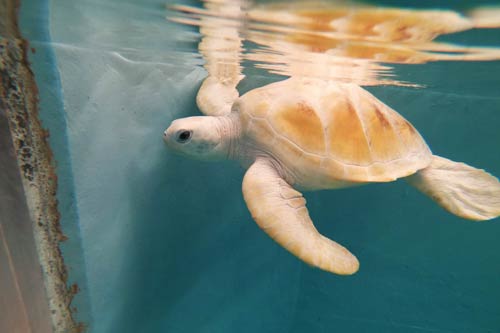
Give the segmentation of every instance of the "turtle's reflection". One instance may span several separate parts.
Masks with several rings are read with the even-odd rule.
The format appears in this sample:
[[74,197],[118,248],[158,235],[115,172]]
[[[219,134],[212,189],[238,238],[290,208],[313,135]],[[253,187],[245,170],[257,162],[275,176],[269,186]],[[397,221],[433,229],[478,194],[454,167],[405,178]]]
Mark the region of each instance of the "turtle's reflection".
[[[253,5],[246,1],[205,0],[203,9],[186,6],[171,6],[175,13],[169,19],[186,24],[199,26],[203,39],[198,48],[206,60],[207,71],[227,86],[235,87],[242,77],[240,64],[244,59],[254,62],[255,66],[279,75],[313,77],[366,85],[390,84],[395,85],[415,85],[415,83],[402,82],[392,77],[390,64],[420,64],[436,61],[484,61],[500,59],[500,49],[494,48],[463,46],[433,41],[439,36],[477,28],[495,28],[500,26],[500,10],[492,8],[471,10],[468,17],[450,10],[419,10],[372,7],[364,5],[340,5],[335,2],[324,3],[306,2],[281,3],[268,5]],[[243,50],[242,46],[245,41],[257,46]],[[227,95],[233,94],[230,88]]]

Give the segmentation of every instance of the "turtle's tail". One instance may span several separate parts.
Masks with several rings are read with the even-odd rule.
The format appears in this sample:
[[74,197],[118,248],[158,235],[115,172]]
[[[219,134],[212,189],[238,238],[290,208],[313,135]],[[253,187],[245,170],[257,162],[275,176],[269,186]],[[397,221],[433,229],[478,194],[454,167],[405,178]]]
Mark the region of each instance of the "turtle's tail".
[[406,178],[408,182],[419,190],[433,199],[442,207],[448,211],[456,215],[467,219],[476,220],[488,220],[500,216],[500,183],[497,178],[483,170],[477,169],[462,163],[454,162],[438,156],[433,156],[433,160],[427,168],[423,169],[411,176]]

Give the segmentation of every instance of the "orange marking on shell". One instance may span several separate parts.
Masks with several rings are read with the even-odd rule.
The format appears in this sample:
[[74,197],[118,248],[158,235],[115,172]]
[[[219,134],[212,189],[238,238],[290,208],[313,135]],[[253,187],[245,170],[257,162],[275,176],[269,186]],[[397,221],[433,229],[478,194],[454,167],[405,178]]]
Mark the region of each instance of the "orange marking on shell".
[[376,116],[383,128],[388,128],[390,127],[390,123],[386,118],[384,115],[376,106],[370,105],[371,106],[372,106]]
[[399,134],[400,139],[402,142],[403,146],[407,152],[418,151],[422,149],[422,140],[419,135],[415,128],[406,120],[400,116],[395,119],[394,124]]
[[314,109],[302,100],[301,102],[290,104],[280,108],[275,111],[272,117],[272,122],[277,132],[284,135],[307,152],[319,154],[324,154],[325,150],[324,135],[323,136],[324,131],[321,122]]
[[350,164],[355,164],[364,165],[369,164],[372,160],[368,143],[366,139],[362,124],[353,106],[347,98],[339,98],[333,109],[329,126],[328,139],[330,143],[330,154],[335,158]]
[[[392,116],[392,114],[383,112],[381,109],[384,105],[378,105],[366,100],[362,100],[360,106],[362,110],[361,112],[367,135],[370,141],[370,144],[373,161],[384,162],[396,159],[401,157],[401,145],[399,137],[392,126],[388,118]],[[376,173],[380,174],[380,171]]]

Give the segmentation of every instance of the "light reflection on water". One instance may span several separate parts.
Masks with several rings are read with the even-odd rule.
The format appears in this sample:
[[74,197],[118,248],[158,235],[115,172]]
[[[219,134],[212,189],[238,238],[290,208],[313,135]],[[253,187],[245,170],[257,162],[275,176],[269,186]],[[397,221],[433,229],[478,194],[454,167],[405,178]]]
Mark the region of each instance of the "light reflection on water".
[[407,82],[398,80],[393,71],[393,64],[422,64],[439,61],[488,61],[500,59],[500,48],[459,45],[435,41],[439,36],[479,28],[500,28],[500,10],[495,8],[479,8],[469,11],[466,15],[450,10],[419,10],[375,7],[366,5],[340,4],[336,2],[297,2],[265,4],[255,4],[241,0],[204,0],[203,8],[180,5],[169,6],[168,20],[187,25],[199,27],[201,36],[199,50],[205,60],[205,67],[212,78],[233,90],[243,77],[241,64],[245,61],[270,73],[286,76],[300,76],[321,78],[364,85],[380,85],[419,86],[419,82]]

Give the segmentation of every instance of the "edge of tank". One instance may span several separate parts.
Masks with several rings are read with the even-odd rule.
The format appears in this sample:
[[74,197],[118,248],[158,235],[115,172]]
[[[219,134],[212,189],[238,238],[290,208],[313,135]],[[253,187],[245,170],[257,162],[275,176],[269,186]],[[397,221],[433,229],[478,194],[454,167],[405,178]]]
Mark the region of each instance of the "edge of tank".
[[[53,330],[55,332],[83,332],[86,326],[75,319],[76,309],[73,304],[73,300],[80,287],[75,283],[69,284],[68,273],[61,250],[61,243],[68,239],[61,227],[60,200],[58,176],[53,152],[49,143],[49,133],[43,126],[39,112],[44,103],[45,92],[40,92],[39,87],[43,90],[47,88],[36,84],[40,79],[39,74],[32,64],[33,60],[29,55],[30,50],[33,55],[36,51],[31,43],[32,36],[26,36],[22,28],[26,21],[25,3],[18,0],[2,0],[2,5],[7,8],[6,15],[10,18],[5,27],[6,37],[2,42],[2,60],[3,70],[6,74],[2,91],[13,144],[34,235],[36,247],[43,277]],[[44,23],[48,14],[46,1],[39,1],[37,5],[39,20],[31,21],[30,25],[43,33],[47,29]],[[45,58],[46,72],[54,71],[53,59]]]

